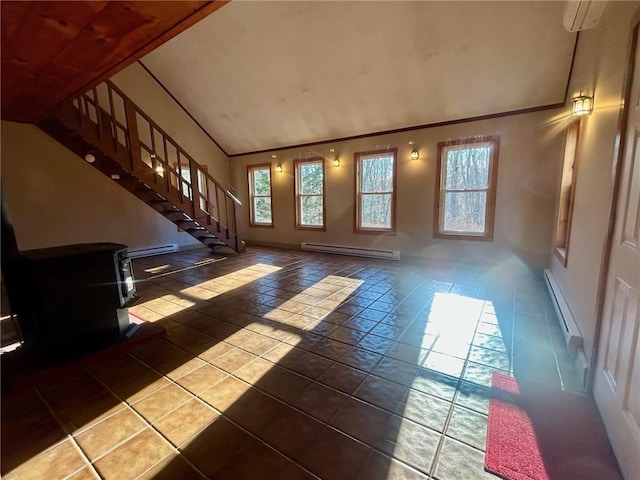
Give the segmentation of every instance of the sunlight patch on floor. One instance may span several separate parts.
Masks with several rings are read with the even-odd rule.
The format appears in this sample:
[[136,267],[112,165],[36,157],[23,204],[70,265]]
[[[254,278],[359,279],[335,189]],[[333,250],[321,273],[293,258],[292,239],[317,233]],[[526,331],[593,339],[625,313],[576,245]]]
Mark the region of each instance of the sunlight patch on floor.
[[157,274],[165,272],[172,267],[170,264],[165,264],[155,267],[153,267],[145,269],[144,272],[152,274]]
[[443,293],[435,293],[425,330],[425,339],[438,351],[451,353],[463,350],[467,350],[473,339],[476,328],[486,302],[482,299],[478,299],[457,294]]
[[[303,303],[307,303],[309,298],[320,299],[311,294],[317,291],[324,291],[326,296],[327,289],[336,289],[336,293],[324,298],[331,299],[336,295],[341,297],[346,294],[346,298],[353,294],[363,282],[362,280],[345,277],[330,275],[315,283],[286,301],[282,304],[263,315],[262,318],[271,320],[280,323],[287,323],[287,330],[294,329],[304,332],[313,332],[313,328],[307,326],[303,329],[294,326],[289,322],[290,316],[284,319],[279,315],[288,308],[290,308],[297,304]],[[268,353],[268,357],[270,361],[277,363],[284,358],[300,343],[304,340],[302,333],[300,335],[293,333],[286,339],[286,343],[282,343]],[[321,319],[333,312],[334,308],[326,308],[327,313],[323,313],[312,317],[308,317],[310,321],[309,325],[316,325],[320,323]],[[263,369],[262,374],[257,376],[257,380],[268,373],[270,369]],[[250,330],[257,325],[257,321],[245,327]],[[309,304],[307,308],[313,309],[313,305]],[[300,315],[305,315],[303,309]],[[336,307],[341,303],[338,300]]]
[[137,307],[142,307],[166,315],[179,313],[197,305],[197,301],[206,301],[248,284],[280,270],[281,267],[263,264],[256,264],[227,274],[181,289],[178,295],[170,294],[144,302],[139,303],[131,309],[134,314]]
[[[280,316],[281,311],[294,312],[298,308],[300,304],[307,305],[307,308],[315,306],[323,298],[322,307],[316,310],[310,320],[321,320],[331,314],[336,307],[342,302],[350,297],[362,284],[363,280],[330,275],[315,283],[286,301],[271,311],[262,316],[267,319],[280,322],[282,318]],[[333,290],[336,292],[327,297],[327,292]]]

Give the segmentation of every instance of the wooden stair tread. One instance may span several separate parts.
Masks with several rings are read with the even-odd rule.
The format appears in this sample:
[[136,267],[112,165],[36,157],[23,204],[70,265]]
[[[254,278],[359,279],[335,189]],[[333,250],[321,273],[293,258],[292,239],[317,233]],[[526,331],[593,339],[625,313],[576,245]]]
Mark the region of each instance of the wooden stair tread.
[[[123,124],[118,123],[109,111],[105,110],[99,99],[90,98],[95,101],[93,108],[100,114],[97,124],[83,112],[79,105],[86,105],[86,95],[66,101],[37,124],[41,129],[81,157],[85,155],[87,151],[96,153],[96,158],[93,167],[110,177],[121,187],[130,192],[180,228],[208,247],[227,247],[234,251],[244,251],[244,244],[236,233],[231,233],[229,226],[223,224],[212,215],[213,211],[209,207],[214,203],[207,195],[207,210],[202,210],[199,205],[166,178],[159,180],[148,164],[143,165],[139,155],[134,153],[140,138],[127,140],[126,144],[118,137],[123,131],[125,135],[136,131],[135,114],[131,126],[127,121]],[[110,82],[106,82],[108,88],[124,102],[128,117],[129,109],[134,112],[142,111]],[[204,169],[204,174],[215,186],[214,196],[217,204],[217,196],[220,192],[231,197],[232,206],[237,209],[239,205],[234,197],[212,177]],[[169,141],[176,143],[150,119],[148,121]],[[191,162],[196,162],[176,144],[176,148]],[[237,223],[236,212],[233,217]]]

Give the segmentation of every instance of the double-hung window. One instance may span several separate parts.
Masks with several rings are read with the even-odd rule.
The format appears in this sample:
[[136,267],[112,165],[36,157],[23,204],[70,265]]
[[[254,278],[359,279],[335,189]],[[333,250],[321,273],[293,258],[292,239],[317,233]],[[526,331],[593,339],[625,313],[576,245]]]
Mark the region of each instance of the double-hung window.
[[261,164],[259,165],[251,165],[247,167],[249,186],[250,226],[257,227],[273,227],[272,203],[271,164]]
[[306,160],[294,160],[295,215],[296,213],[295,226],[298,229],[304,229],[325,230],[324,168],[324,158],[319,157]]
[[578,162],[577,155],[577,148],[579,136],[580,120],[576,119],[569,126],[566,134],[563,167],[559,202],[558,206],[555,237],[555,254],[565,267],[567,265],[573,208],[574,201]]
[[390,149],[371,152],[358,152],[354,154],[356,173],[356,199],[355,232],[362,233],[395,232],[396,173],[397,169],[397,149]]
[[438,144],[437,180],[434,219],[434,236],[444,238],[492,240],[494,226],[498,157],[499,136],[493,136],[462,140],[455,142],[442,142]]

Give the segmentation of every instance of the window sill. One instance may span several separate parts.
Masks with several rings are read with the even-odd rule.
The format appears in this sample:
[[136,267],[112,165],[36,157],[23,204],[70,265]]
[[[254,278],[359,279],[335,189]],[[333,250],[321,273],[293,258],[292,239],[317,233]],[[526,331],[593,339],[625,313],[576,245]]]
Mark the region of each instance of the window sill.
[[301,226],[296,225],[294,228],[296,229],[294,230],[307,231],[326,231],[326,227],[324,226],[309,226],[299,225]]
[[395,229],[387,229],[383,230],[373,229],[360,229],[356,228],[355,230],[354,228],[354,234],[364,234],[385,235],[394,236],[397,234],[396,233]]
[[567,249],[564,247],[555,247],[554,252],[555,255],[563,266],[566,268],[567,264]]
[[478,234],[456,233],[449,233],[435,232],[432,236],[435,238],[457,240],[486,241],[487,242],[493,241],[493,234]]

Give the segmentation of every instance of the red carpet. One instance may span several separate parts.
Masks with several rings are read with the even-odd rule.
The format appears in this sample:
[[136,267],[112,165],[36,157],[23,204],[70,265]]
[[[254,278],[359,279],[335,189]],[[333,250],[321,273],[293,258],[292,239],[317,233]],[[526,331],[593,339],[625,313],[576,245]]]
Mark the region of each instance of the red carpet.
[[485,470],[507,480],[623,480],[593,401],[589,396],[546,389],[537,385],[518,384],[514,378],[494,371],[489,409],[485,463]]

